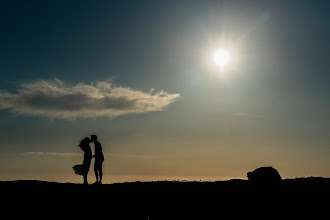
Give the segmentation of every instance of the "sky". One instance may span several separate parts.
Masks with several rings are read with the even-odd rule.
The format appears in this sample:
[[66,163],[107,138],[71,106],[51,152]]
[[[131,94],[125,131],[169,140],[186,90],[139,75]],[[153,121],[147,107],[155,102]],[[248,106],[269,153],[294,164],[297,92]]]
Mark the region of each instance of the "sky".
[[[32,179],[63,182],[82,182],[82,177],[74,174],[72,166],[82,163],[83,155],[77,143],[84,137],[96,134],[102,145],[105,158],[103,165],[105,183],[129,181],[171,180],[222,180],[236,178],[246,179],[246,173],[262,166],[271,166],[277,169],[283,178],[317,176],[330,177],[330,76],[329,72],[330,30],[330,3],[326,1],[193,1],[12,1],[0,1],[0,130],[0,180]],[[214,53],[221,49],[228,51],[229,59],[225,66],[221,67],[214,62]],[[88,182],[94,182],[95,178],[91,168]]]

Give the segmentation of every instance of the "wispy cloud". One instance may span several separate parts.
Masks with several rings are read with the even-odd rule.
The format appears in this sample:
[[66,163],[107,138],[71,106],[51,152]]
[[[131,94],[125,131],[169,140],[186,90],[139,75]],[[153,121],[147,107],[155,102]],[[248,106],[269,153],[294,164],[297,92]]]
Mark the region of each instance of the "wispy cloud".
[[[114,154],[108,153],[110,154],[105,154],[103,155],[110,158],[129,159],[151,159],[157,157],[154,155],[136,154],[120,154],[116,153]],[[83,153],[70,153],[52,152],[24,152],[23,155],[43,156],[70,156],[68,157],[77,156],[83,156]]]
[[112,156],[112,158],[129,159],[152,159],[157,157],[156,155],[152,155],[140,154],[105,154],[105,156],[107,156],[111,158]]
[[22,154],[26,155],[30,155],[45,156],[81,156],[84,154],[80,153],[67,153],[51,152],[25,152]]
[[170,94],[164,91],[155,92],[153,88],[148,92],[144,92],[121,86],[115,86],[109,81],[90,83],[92,84],[79,83],[73,86],[68,85],[59,79],[51,81],[47,81],[43,80],[30,83],[23,83],[16,93],[11,93],[0,90],[0,109],[10,109],[16,114],[20,114],[37,115],[52,118],[73,119],[79,117],[88,118],[107,117],[111,118],[126,114],[150,112],[164,110],[170,104],[180,99],[180,94]]
[[258,114],[254,114],[246,112],[234,112],[232,115],[236,117],[241,117],[256,118],[264,118],[264,115]]

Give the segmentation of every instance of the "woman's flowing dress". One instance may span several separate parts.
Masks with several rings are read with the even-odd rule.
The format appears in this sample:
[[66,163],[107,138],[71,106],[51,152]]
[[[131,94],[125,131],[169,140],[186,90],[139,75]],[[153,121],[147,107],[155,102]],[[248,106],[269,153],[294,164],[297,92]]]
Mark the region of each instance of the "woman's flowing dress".
[[92,158],[92,153],[90,148],[89,145],[86,151],[85,150],[83,164],[79,164],[74,166],[73,167],[74,172],[78,175],[83,175],[88,173],[89,171],[90,166]]

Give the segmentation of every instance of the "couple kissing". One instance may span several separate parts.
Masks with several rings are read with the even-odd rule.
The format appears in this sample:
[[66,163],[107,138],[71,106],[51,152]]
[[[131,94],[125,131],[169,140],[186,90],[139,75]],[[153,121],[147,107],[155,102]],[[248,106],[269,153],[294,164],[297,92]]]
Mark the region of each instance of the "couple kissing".
[[[91,138],[87,137],[83,138],[78,145],[84,153],[84,159],[82,164],[77,165],[73,166],[73,168],[74,172],[78,175],[82,175],[83,177],[83,183],[84,185],[88,185],[88,184],[87,178],[93,156],[95,160],[94,163],[94,171],[96,179],[96,182],[93,184],[102,184],[102,178],[103,174],[102,169],[102,164],[104,160],[102,149],[100,142],[98,142],[97,137],[96,135],[91,135]],[[92,155],[92,151],[90,145],[89,147],[90,142],[94,142],[94,155]]]

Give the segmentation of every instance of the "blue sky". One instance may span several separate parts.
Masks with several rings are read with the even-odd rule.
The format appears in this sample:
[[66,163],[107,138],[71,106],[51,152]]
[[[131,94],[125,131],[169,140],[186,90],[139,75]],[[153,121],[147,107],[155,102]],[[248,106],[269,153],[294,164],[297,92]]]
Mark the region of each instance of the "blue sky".
[[[329,176],[329,140],[330,81],[328,55],[330,47],[329,3],[325,1],[130,1],[0,1],[0,60],[0,117],[1,123],[0,168],[3,179],[35,178],[48,180],[65,181],[69,176],[71,181],[78,181],[70,168],[82,160],[77,144],[80,139],[93,133],[98,135],[106,154],[105,171],[108,176],[120,175],[125,176],[181,176],[229,178],[245,178],[246,172],[261,166],[275,166],[284,177],[309,176]],[[212,60],[212,54],[221,47],[228,48],[232,58],[225,70],[219,70]]]

